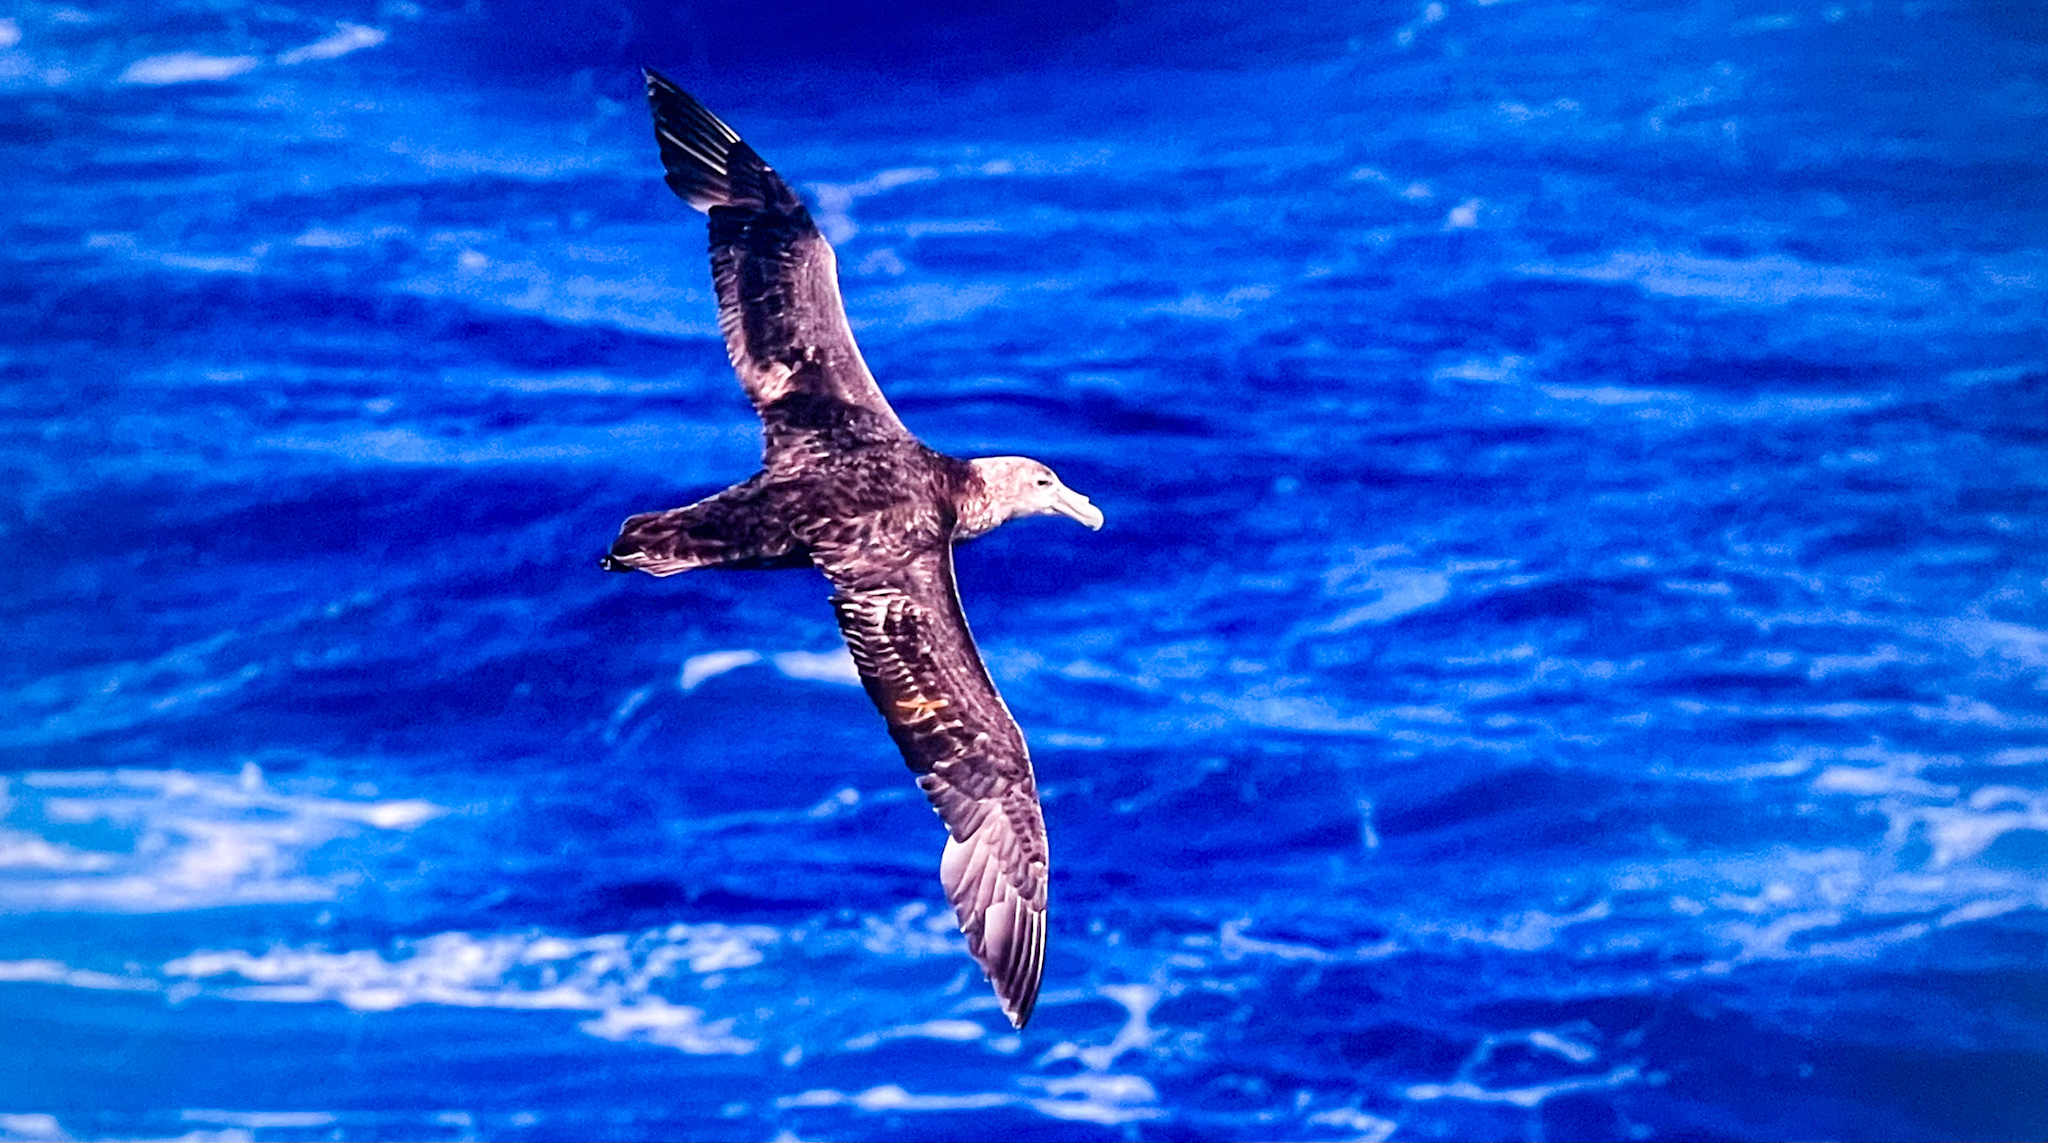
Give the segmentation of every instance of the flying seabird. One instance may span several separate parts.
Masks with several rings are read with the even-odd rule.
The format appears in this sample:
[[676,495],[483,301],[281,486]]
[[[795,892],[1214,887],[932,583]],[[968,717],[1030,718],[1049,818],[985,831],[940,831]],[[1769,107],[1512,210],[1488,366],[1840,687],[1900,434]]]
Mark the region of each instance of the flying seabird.
[[601,566],[662,576],[698,569],[818,568],[835,588],[830,600],[863,685],[948,832],[939,874],[970,951],[985,971],[1008,1018],[1021,1029],[1033,1013],[1043,968],[1049,869],[1046,835],[1025,741],[976,651],[955,587],[952,546],[1021,516],[1062,515],[1099,530],[1103,514],[1044,465],[1022,456],[959,460],[923,445],[897,418],[862,359],[842,305],[833,250],[791,188],[723,122],[666,78],[648,68],[644,76],[668,186],[685,202],[709,215],[710,254],[720,325],[732,364],[763,425],[763,459],[757,474],[688,507],[630,516]]

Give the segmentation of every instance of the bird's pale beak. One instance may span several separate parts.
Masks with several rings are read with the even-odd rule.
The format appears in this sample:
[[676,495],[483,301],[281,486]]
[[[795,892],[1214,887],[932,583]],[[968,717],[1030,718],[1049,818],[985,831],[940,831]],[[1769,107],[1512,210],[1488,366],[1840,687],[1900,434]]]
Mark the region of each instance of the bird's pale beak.
[[1099,530],[1105,522],[1104,514],[1085,496],[1062,486],[1054,500],[1053,511],[1083,524],[1092,530]]

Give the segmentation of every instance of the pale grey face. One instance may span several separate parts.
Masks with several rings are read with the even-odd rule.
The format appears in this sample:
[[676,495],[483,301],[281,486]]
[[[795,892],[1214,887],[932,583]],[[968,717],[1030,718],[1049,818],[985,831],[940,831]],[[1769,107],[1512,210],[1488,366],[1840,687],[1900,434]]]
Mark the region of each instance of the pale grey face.
[[1049,467],[1037,461],[1021,457],[998,457],[975,461],[997,502],[1008,509],[1008,517],[1059,515],[1075,520],[1094,530],[1102,528],[1104,515],[1083,495],[1067,487]]

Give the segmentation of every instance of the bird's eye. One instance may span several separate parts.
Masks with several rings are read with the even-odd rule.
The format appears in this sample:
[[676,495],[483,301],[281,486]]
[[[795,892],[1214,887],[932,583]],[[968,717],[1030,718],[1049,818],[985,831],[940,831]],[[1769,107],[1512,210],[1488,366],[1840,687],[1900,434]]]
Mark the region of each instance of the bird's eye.
[[1052,483],[1049,478],[1041,477],[1035,480],[1035,482],[1038,487],[1047,487]]

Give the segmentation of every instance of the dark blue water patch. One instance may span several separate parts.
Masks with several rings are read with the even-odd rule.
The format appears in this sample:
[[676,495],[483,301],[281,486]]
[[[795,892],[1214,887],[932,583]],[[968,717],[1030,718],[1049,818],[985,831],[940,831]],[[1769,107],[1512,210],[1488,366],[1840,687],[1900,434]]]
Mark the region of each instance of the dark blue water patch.
[[[1220,430],[1205,410],[1176,411],[1155,409],[1121,399],[1094,394],[1078,398],[1057,393],[1049,379],[1040,379],[1044,392],[992,391],[910,396],[892,403],[903,417],[972,425],[984,419],[1001,423],[1004,433],[1025,436],[1038,435],[1057,446],[1060,440],[1083,432],[1096,437],[1128,435],[1159,443],[1162,437],[1211,437]],[[972,428],[955,428],[954,432],[972,432]]]
[[[1732,1050],[1706,1053],[1686,1065],[1669,1069],[1667,1082],[1647,1096],[1654,1101],[1683,1101],[1690,1092],[1736,1082],[1769,1095],[1746,1107],[1726,1129],[1745,1134],[1824,1134],[1851,1139],[1884,1139],[1903,1133],[1929,1138],[2027,1138],[2043,1120],[2038,1102],[2014,1097],[2037,1086],[2043,1057],[2033,1051],[1903,1050],[1891,1044],[1846,1045],[1824,1027],[1789,1033],[1772,1022],[1759,1023],[1712,998],[1722,985],[1689,1002],[1682,1000],[1664,1007],[1640,1039],[1644,1054],[1653,1058],[1720,1045]],[[1840,985],[1803,974],[1806,987],[1832,995]],[[1908,1010],[1891,1013],[1894,1020],[1923,1021],[1933,1014]]]
[[[722,1100],[715,1075],[703,1076],[705,1086],[683,1091],[671,1078],[670,1054],[631,1052],[616,1063],[595,1069],[575,1054],[581,1040],[574,1013],[540,1012],[515,1017],[532,1030],[515,1043],[482,1033],[473,1015],[460,1009],[408,1009],[382,1020],[330,1004],[281,1006],[204,1000],[169,1009],[153,998],[147,1003],[164,1011],[160,1018],[143,1017],[124,1044],[108,1044],[96,1053],[107,1067],[132,1067],[155,1077],[95,1103],[112,1115],[164,1115],[163,1130],[177,1130],[176,1113],[163,1110],[183,1106],[297,1110],[313,1102],[373,1135],[387,1116],[404,1124],[395,1133],[413,1135],[433,1122],[387,1111],[394,1106],[437,1107],[452,1100],[472,1104],[483,1091],[491,1110],[516,1111],[546,1105],[568,1091],[606,1090],[635,1135],[672,1116],[715,1117]],[[423,1067],[392,1067],[392,1047],[427,1036],[444,1047]],[[208,1066],[223,1055],[260,1057],[265,1063],[229,1070]],[[295,1026],[303,1041],[322,1045],[317,1055],[280,1050]],[[109,1006],[109,1020],[142,1006],[125,997]],[[54,1097],[85,1100],[87,1093],[44,1086]],[[25,1074],[43,1077],[45,1071],[31,1062]],[[448,1127],[446,1138],[460,1135],[460,1127]],[[198,1097],[181,1105],[183,1090]]]
[[[107,488],[47,505],[33,519],[14,528],[30,558],[16,566],[27,596],[72,608],[90,604],[102,615],[135,612],[184,617],[180,641],[206,638],[224,629],[217,609],[238,596],[267,595],[316,609],[363,591],[375,569],[445,568],[452,574],[438,594],[444,599],[517,597],[548,593],[570,569],[593,571],[604,531],[596,520],[561,522],[554,513],[586,492],[574,479],[538,479],[523,488],[496,476],[482,481],[452,472],[429,482],[390,471],[342,479],[276,482],[262,499],[223,496],[201,511],[154,485]],[[51,647],[54,665],[103,657],[89,628]],[[72,554],[85,548],[122,555],[119,571],[102,565],[90,580],[64,571]],[[301,565],[306,556],[324,551],[347,554],[349,563],[314,572]],[[348,623],[374,622],[375,609],[352,608]]]
[[382,366],[398,358],[416,367],[474,367],[486,361],[534,369],[602,368],[632,375],[669,374],[682,362],[702,361],[708,338],[676,338],[480,309],[466,303],[240,275],[154,275],[143,271],[131,279],[85,283],[72,279],[22,298],[34,311],[27,321],[36,341],[48,346],[117,346],[124,353],[183,351],[263,362],[302,356],[308,365]]
[[[635,177],[608,174],[564,172],[526,178],[480,172],[458,181],[424,178],[347,184],[317,191],[295,191],[222,206],[233,210],[222,222],[259,232],[291,231],[312,225],[395,226],[411,231],[436,227],[474,227],[508,237],[530,236],[557,228],[572,233],[599,221],[673,222],[677,232],[676,255],[694,253],[698,243],[681,239],[697,230],[698,220],[659,182],[657,168]],[[501,225],[509,213],[522,221],[510,230]]]
[[1407,1022],[1394,1018],[1361,1026],[1354,1016],[1361,1009],[1370,1010],[1379,998],[1379,988],[1390,974],[1385,967],[1361,965],[1324,969],[1317,989],[1333,1002],[1310,1011],[1324,1014],[1302,1029],[1305,1037],[1333,1052],[1342,1065],[1362,1077],[1375,1074],[1391,1078],[1416,1080],[1452,1074],[1469,1051],[1469,1044],[1427,1021]]
[[481,7],[427,6],[442,40],[435,53],[437,60],[450,56],[476,79],[564,75],[582,68],[618,69],[642,64],[753,77],[798,68],[815,83],[817,72],[841,69],[855,75],[890,75],[921,82],[969,83],[980,74],[1046,63],[1068,45],[1086,40],[1114,22],[1118,8],[1101,0],[1069,0],[1049,8],[1004,2],[962,12],[940,5],[915,4],[889,8],[801,2],[767,13],[736,13],[710,7],[583,2],[554,5],[497,0]]
[[[590,928],[642,927],[666,922],[678,916],[689,916],[699,923],[733,918],[753,922],[810,918],[837,902],[829,895],[783,898],[733,890],[716,883],[685,883],[655,880],[603,884],[577,901],[581,908],[574,921]],[[523,916],[537,903],[507,900],[500,907],[505,914]],[[888,892],[886,884],[874,897],[878,903],[909,895]]]
[[2028,1044],[2028,1027],[2048,1003],[2048,995],[2040,978],[2009,971],[2048,946],[2048,919],[2033,911],[2014,910],[1964,924],[1947,925],[1930,934],[1927,947],[1895,961],[1898,971],[1927,972],[1937,989],[1950,995],[1956,1008],[1969,1010],[1995,1021],[1996,1036],[1985,1033],[1988,1043]]

